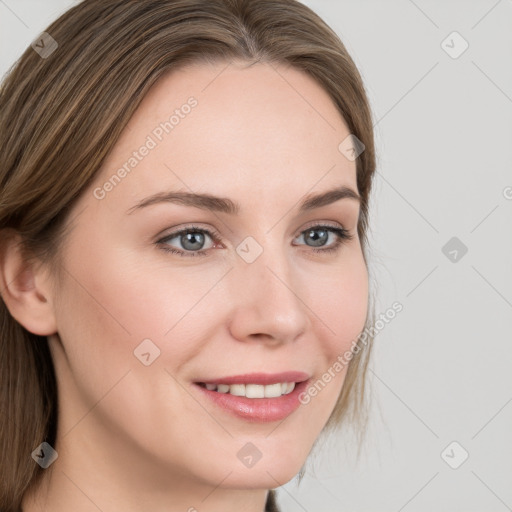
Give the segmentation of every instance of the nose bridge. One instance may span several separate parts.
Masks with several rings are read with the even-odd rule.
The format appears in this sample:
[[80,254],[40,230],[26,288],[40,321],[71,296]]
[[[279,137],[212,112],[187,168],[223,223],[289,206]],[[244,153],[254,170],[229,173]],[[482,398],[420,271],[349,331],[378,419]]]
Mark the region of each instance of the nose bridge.
[[287,253],[279,244],[262,246],[249,237],[237,247],[238,257],[233,274],[236,300],[234,306],[234,315],[232,325],[233,335],[240,339],[255,335],[263,335],[279,341],[292,341],[306,330],[308,321],[307,308],[300,298],[300,292],[297,288],[297,275],[293,271],[292,264]]

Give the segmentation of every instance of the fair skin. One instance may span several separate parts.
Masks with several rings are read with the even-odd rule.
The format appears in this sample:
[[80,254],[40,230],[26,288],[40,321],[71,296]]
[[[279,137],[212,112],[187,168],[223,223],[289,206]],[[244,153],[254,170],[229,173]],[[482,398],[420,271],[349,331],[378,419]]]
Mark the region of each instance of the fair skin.
[[[26,267],[12,246],[2,267],[8,307],[15,318],[30,331],[48,337],[59,386],[58,458],[45,472],[42,484],[25,498],[23,512],[54,511],[197,512],[263,511],[268,489],[284,484],[300,470],[334,407],[346,374],[346,368],[307,404],[302,404],[281,422],[248,421],[209,401],[195,383],[203,379],[256,372],[273,373],[293,370],[305,372],[314,383],[351,344],[364,327],[367,310],[368,276],[357,232],[359,201],[349,197],[300,213],[299,204],[306,196],[345,186],[357,193],[356,164],[340,153],[338,145],[350,132],[328,94],[312,79],[295,69],[261,63],[252,65],[218,63],[214,65],[196,64],[164,76],[144,99],[89,189],[80,196],[71,213],[74,226],[60,249],[64,268],[62,282],[42,267]],[[163,121],[192,95],[198,103],[101,201],[93,194],[95,187],[101,187]],[[229,198],[240,205],[240,213],[215,212],[165,201],[126,213],[147,196],[170,191],[202,193]],[[184,257],[163,250],[162,246],[184,251],[183,237],[168,235],[190,225],[220,233],[218,243],[207,234],[201,247],[206,256]],[[323,246],[316,246],[306,235],[315,225],[344,227],[353,237],[342,242],[336,251],[320,253],[313,248],[334,247],[338,236],[330,231]],[[133,354],[143,339],[150,339],[160,350],[160,356],[146,367]],[[235,249],[249,235],[264,251],[250,264]],[[249,442],[255,445],[263,456],[253,467],[244,466],[236,453]]]

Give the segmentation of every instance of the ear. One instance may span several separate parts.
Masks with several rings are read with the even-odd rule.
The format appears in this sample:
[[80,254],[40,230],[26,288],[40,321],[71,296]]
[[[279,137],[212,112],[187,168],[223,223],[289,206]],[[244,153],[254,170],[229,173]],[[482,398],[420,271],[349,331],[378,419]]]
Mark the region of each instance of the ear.
[[54,315],[49,276],[44,271],[43,265],[25,259],[22,253],[20,235],[11,231],[9,233],[4,230],[0,234],[0,291],[3,299],[10,313],[25,329],[34,334],[44,336],[50,335],[57,332],[55,315]]

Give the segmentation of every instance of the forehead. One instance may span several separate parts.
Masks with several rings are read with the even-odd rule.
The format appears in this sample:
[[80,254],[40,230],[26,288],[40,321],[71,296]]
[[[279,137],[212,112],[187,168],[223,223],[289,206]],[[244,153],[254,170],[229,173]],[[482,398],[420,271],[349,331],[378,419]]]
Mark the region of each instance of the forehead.
[[297,198],[314,188],[321,190],[333,185],[348,185],[357,191],[354,161],[349,161],[337,147],[350,134],[347,126],[327,92],[313,79],[301,71],[293,68],[264,63],[251,65],[232,63],[205,64],[201,63],[180,68],[162,77],[145,97],[105,163],[95,183],[101,185],[120,169],[124,167],[123,178],[109,194],[109,199],[130,202],[147,194],[178,188],[192,192],[207,191],[213,194],[226,195],[230,192],[247,195],[247,200],[261,199],[257,194],[287,193]]

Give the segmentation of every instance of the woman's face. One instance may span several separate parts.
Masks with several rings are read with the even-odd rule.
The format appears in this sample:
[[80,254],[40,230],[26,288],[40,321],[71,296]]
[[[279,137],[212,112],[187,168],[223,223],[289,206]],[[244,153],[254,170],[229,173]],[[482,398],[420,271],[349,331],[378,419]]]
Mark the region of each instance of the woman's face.
[[[368,291],[367,273],[357,232],[359,201],[346,192],[302,205],[310,197],[345,187],[357,194],[356,163],[337,148],[350,134],[327,92],[299,70],[259,63],[250,67],[221,64],[188,66],[165,76],[146,96],[92,184],[75,205],[71,215],[73,227],[62,247],[64,271],[53,298],[58,333],[49,338],[59,383],[60,418],[57,448],[62,466],[123,476],[123,482],[192,486],[242,488],[272,488],[287,482],[298,472],[331,413],[342,388],[347,368],[333,372],[334,377],[305,404],[298,396],[319,379],[348,348],[365,326]],[[341,238],[338,229],[345,229],[352,238]]]

